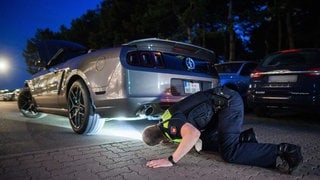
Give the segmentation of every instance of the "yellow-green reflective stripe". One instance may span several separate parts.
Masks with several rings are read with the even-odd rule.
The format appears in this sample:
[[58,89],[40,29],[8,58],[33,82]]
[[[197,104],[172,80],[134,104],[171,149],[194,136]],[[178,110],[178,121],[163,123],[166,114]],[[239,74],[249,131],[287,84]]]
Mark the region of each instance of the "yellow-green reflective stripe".
[[[166,120],[171,119],[172,116],[169,110],[166,110],[161,117],[162,121],[162,122],[166,121],[164,124],[163,122],[163,127],[167,129],[168,129],[168,127],[169,121]],[[165,131],[166,138],[167,136],[169,140],[173,142],[180,143],[181,141],[181,139],[172,139],[168,133],[166,132]]]
[[171,139],[170,135],[166,132],[165,133],[165,134],[171,142],[173,142],[180,143],[181,141],[181,139]]
[[181,141],[181,139],[176,139],[172,140],[173,142],[180,143]]
[[167,136],[169,140],[172,141],[173,141],[167,132],[165,132],[166,138]]
[[172,116],[169,110],[166,110],[161,117],[161,118],[163,122],[165,121],[167,122],[163,123],[163,127],[166,128],[168,128],[168,123],[170,122],[165,120],[171,119]]

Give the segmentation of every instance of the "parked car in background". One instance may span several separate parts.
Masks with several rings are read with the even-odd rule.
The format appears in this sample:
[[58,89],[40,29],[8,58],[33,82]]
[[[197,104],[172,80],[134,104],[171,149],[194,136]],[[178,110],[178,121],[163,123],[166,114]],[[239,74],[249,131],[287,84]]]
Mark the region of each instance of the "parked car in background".
[[18,93],[18,89],[14,90],[4,89],[5,90],[1,90],[0,93],[0,100],[7,101],[12,101],[16,100],[16,99],[18,96],[17,91]]
[[5,92],[9,91],[7,89],[4,89],[0,90],[0,99],[2,102]]
[[44,69],[33,75],[31,79],[25,82],[25,87],[20,93],[18,100],[18,107],[23,114],[28,117],[38,117],[41,112],[62,113],[68,116],[74,132],[81,134],[93,134],[99,132],[106,118],[137,119],[153,118],[160,115],[164,110],[174,103],[193,93],[215,87],[218,83],[218,75],[214,67],[215,55],[213,51],[197,46],[181,42],[153,38],[133,41],[113,48],[90,51],[83,46],[72,42],[53,40],[47,40],[39,43],[38,48],[41,61]]
[[9,90],[3,94],[3,100],[6,101],[11,101],[15,100],[15,90]]
[[218,72],[220,79],[220,84],[228,87],[238,92],[242,96],[245,103],[246,103],[247,92],[249,84],[250,74],[256,67],[258,63],[259,62],[249,61],[231,61],[222,63],[218,64],[214,64]]
[[248,103],[254,108],[257,115],[262,116],[269,116],[273,109],[283,109],[306,110],[310,112],[315,112],[319,113],[320,101],[320,49],[292,49],[273,53],[267,56],[257,67],[251,75],[249,88]]

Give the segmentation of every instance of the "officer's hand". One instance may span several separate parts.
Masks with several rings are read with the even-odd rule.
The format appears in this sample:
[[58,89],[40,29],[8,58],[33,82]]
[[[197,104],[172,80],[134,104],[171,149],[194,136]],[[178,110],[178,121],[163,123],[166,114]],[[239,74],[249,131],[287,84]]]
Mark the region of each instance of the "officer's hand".
[[167,159],[159,159],[157,160],[152,160],[148,162],[147,161],[147,165],[146,163],[147,167],[154,168],[165,167],[169,167],[174,165]]

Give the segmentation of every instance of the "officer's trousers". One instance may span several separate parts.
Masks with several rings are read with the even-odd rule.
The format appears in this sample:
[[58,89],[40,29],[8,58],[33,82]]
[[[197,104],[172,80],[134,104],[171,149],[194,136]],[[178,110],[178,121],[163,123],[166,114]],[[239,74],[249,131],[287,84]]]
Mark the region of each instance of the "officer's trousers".
[[257,143],[239,142],[239,136],[242,130],[242,126],[244,117],[244,108],[242,99],[240,95],[236,92],[227,88],[223,88],[223,93],[229,95],[230,95],[229,106],[220,111],[218,115],[218,122],[217,126],[218,138],[218,149],[223,159],[228,162],[240,164],[257,166],[264,167],[276,167],[276,160],[278,152],[278,145],[274,144],[262,143]]

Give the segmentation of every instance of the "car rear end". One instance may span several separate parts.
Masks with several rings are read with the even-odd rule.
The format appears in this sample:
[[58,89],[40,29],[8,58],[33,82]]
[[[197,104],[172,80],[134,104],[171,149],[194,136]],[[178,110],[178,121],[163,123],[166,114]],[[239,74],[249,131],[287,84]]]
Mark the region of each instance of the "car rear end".
[[266,57],[251,74],[248,95],[248,102],[250,106],[254,108],[259,115],[265,115],[268,109],[277,108],[292,108],[296,110],[302,110],[315,111],[319,108],[320,102],[320,49],[294,49],[292,50],[287,50],[274,53]]
[[234,90],[239,91],[238,85],[239,81],[240,83],[242,82],[244,78],[241,77],[240,74],[241,69],[244,64],[242,62],[238,62],[234,61],[235,62],[228,62],[214,65],[219,75],[220,79],[220,84],[223,85],[224,85]]
[[127,97],[126,103],[131,105],[137,115],[143,116],[147,116],[159,113],[174,103],[179,101],[185,97],[198,91],[201,91],[215,87],[218,83],[218,75],[214,67],[215,56],[213,51],[194,45],[173,41],[157,39],[152,38],[134,41],[127,44],[123,47],[120,58],[125,76],[125,89]]

